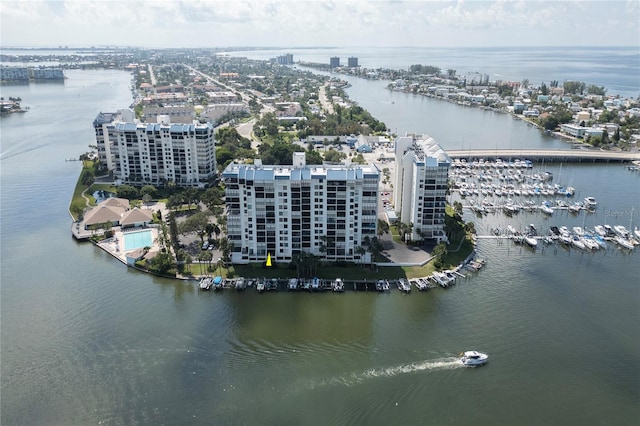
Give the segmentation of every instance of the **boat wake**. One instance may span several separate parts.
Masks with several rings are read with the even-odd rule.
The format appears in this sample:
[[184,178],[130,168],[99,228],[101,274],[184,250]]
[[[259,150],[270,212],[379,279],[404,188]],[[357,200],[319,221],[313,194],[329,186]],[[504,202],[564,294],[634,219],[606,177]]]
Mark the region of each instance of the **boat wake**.
[[340,385],[348,387],[358,385],[377,378],[388,378],[411,373],[423,371],[436,371],[463,368],[464,366],[458,357],[448,357],[439,359],[421,361],[419,362],[383,368],[376,368],[350,374],[334,377],[314,384],[310,383],[308,388],[312,389],[323,386]]

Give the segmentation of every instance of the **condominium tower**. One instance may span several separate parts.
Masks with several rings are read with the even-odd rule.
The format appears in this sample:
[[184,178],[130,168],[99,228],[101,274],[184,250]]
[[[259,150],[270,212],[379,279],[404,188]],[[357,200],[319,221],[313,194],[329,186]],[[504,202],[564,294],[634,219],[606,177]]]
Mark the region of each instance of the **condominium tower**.
[[222,177],[226,187],[227,227],[228,238],[233,244],[232,263],[264,262],[270,254],[272,261],[291,262],[297,254],[304,252],[318,256],[330,261],[370,261],[370,253],[365,251],[368,241],[377,235],[377,196],[380,173],[374,165],[306,165],[304,152],[295,152],[292,166],[262,165],[259,159],[253,165],[231,163],[224,171]]
[[120,184],[144,185],[149,184],[159,186],[174,184],[180,187],[203,187],[215,175],[216,169],[214,130],[212,126],[207,124],[171,124],[166,116],[158,116],[158,123],[141,123],[134,120],[132,110],[122,110],[117,113],[100,113],[93,122],[98,150],[99,160],[113,173],[115,182]]
[[412,223],[413,227],[410,236],[413,241],[427,239],[438,241],[447,241],[445,230],[445,208],[448,178],[448,170],[452,162],[443,149],[429,136],[406,135],[395,140],[395,155],[396,179],[394,191],[394,200],[395,210],[403,223]]

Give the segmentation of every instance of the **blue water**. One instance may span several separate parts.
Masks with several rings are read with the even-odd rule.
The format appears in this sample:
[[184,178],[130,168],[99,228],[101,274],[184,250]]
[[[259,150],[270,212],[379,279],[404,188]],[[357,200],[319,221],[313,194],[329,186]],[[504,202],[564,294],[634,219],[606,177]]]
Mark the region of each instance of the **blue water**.
[[308,62],[329,63],[329,57],[336,56],[341,57],[341,64],[346,63],[347,58],[351,56],[358,57],[360,67],[368,68],[408,69],[411,64],[419,64],[437,66],[443,70],[455,69],[459,76],[475,72],[489,75],[490,80],[521,81],[527,78],[533,85],[557,80],[561,83],[567,80],[582,81],[588,84],[604,86],[608,89],[607,93],[629,97],[638,97],[640,93],[640,49],[636,47],[529,47],[445,48],[407,47],[392,48],[362,47],[356,48],[345,48],[287,49],[273,50],[233,51],[232,55],[245,56],[251,59],[268,59],[284,53],[293,53],[295,62],[302,61]]
[[143,230],[145,231],[128,232],[124,233],[125,250],[132,250],[147,247],[151,247],[153,243],[152,232],[151,230]]

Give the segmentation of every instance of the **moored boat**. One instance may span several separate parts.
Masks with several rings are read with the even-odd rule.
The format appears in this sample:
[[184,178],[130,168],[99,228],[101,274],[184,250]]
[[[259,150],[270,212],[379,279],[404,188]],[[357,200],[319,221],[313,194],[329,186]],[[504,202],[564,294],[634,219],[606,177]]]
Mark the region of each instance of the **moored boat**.
[[210,277],[205,277],[201,279],[199,283],[199,289],[204,290],[210,290],[212,286],[213,282],[212,278]]
[[547,205],[543,203],[540,207],[540,210],[544,213],[551,215],[555,212],[554,211],[552,208]]
[[296,278],[292,278],[289,280],[288,289],[291,290],[297,290],[298,286],[298,279]]
[[213,286],[214,290],[221,290],[223,287],[223,279],[221,276],[217,276],[213,278]]
[[572,240],[572,245],[578,249],[583,250],[585,250],[586,246],[578,236],[574,236]]
[[341,278],[337,278],[333,281],[332,286],[332,290],[335,292],[343,292],[344,290],[344,283]]
[[405,279],[404,278],[400,278],[397,283],[398,289],[406,293],[412,292],[411,291],[411,287],[409,282]]
[[241,278],[236,279],[235,284],[235,289],[238,291],[243,291],[247,286],[246,282],[244,278],[240,277]]
[[618,245],[624,248],[629,250],[633,250],[634,246],[632,242],[620,236],[615,236],[614,240]]
[[619,236],[626,239],[627,238],[629,237],[629,232],[625,227],[621,225],[618,225],[613,227],[614,232]]
[[526,235],[524,238],[525,243],[531,247],[534,248],[537,246],[537,239],[534,237],[530,235]]
[[584,200],[586,207],[594,209],[597,205],[597,202],[594,197],[588,196],[590,197],[586,197]]

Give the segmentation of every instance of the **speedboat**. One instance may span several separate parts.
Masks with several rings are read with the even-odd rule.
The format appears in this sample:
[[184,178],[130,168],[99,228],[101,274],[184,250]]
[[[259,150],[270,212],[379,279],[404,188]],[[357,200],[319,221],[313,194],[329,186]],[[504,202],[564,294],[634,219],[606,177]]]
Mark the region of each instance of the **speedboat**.
[[478,366],[486,364],[488,361],[488,355],[486,354],[475,351],[467,351],[462,353],[460,358],[463,365],[468,366]]

